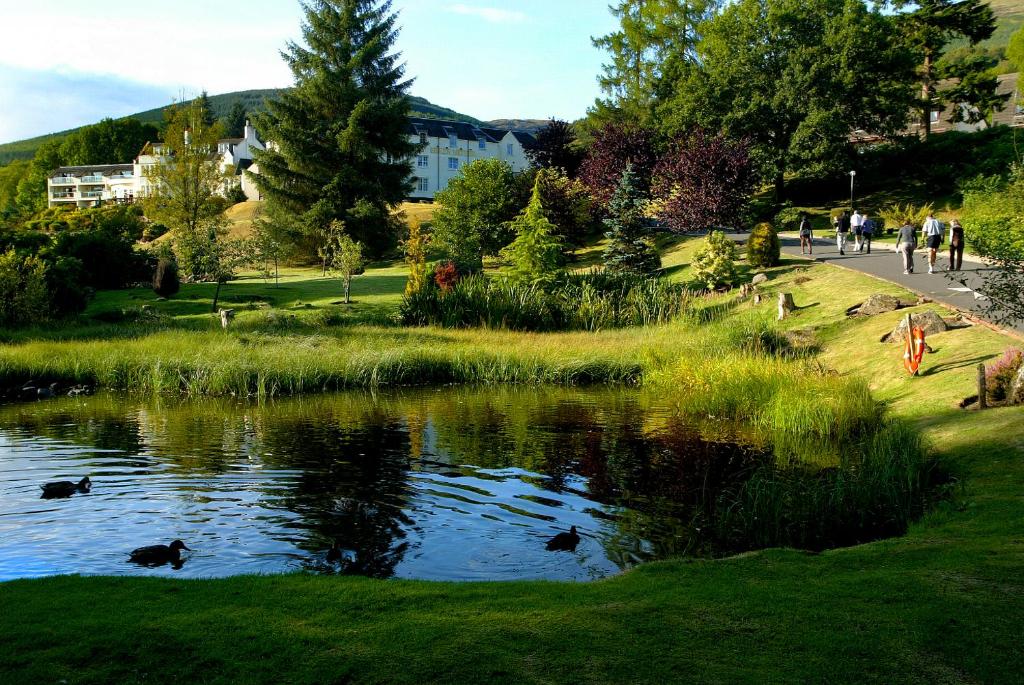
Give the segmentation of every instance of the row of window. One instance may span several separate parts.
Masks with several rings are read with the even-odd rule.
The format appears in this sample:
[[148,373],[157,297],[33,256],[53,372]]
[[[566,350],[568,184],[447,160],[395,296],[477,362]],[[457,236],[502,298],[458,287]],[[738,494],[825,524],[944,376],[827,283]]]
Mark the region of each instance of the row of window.
[[[449,143],[448,147],[453,149],[459,147],[458,138],[457,134],[449,135]],[[424,145],[428,144],[428,134],[421,132],[419,135],[420,144]],[[480,138],[478,141],[478,148],[484,151],[487,147],[487,143],[486,139]],[[506,145],[506,153],[508,156],[512,156],[514,152],[514,145],[510,143]]]

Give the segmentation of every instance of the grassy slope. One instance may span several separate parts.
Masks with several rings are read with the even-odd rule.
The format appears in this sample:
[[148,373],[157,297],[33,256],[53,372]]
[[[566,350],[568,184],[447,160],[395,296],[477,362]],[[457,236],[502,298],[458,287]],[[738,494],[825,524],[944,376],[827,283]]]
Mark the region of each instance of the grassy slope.
[[[960,329],[933,336],[923,376],[910,380],[902,373],[898,350],[876,342],[899,315],[843,321],[842,311],[873,291],[902,292],[852,272],[791,261],[773,272],[772,287],[792,292],[801,308],[787,326],[816,330],[825,364],[870,378],[879,397],[925,430],[932,447],[970,474],[964,498],[931,514],[902,538],[812,556],[793,551],[771,550],[726,560],[660,562],[599,583],[573,585],[551,583],[445,584],[297,576],[198,581],[103,578],[58,578],[0,584],[0,682],[189,682],[669,682],[1018,682],[1024,665],[1020,644],[1024,613],[1024,549],[1018,522],[1024,517],[1024,433],[1021,408],[966,413],[955,408],[956,401],[972,392],[973,364],[998,354],[1011,340],[983,328]],[[535,336],[496,332],[390,331],[395,347],[436,342],[445,350],[468,342],[512,354],[546,344],[545,354],[571,356],[601,348],[607,354],[660,355],[658,348],[671,347],[672,329],[659,331]],[[692,244],[683,244],[665,260],[684,275]]]

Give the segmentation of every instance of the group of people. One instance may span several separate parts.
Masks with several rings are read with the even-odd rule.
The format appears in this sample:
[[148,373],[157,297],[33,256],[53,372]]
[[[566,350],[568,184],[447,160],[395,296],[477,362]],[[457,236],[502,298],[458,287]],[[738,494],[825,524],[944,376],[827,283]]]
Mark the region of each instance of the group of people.
[[[833,220],[839,254],[845,256],[850,234],[854,236],[854,251],[870,253],[872,241],[877,225],[866,212],[862,213],[856,210],[851,214],[845,210]],[[922,237],[929,251],[929,273],[935,273],[937,253],[944,240],[944,225],[930,213],[921,228]],[[903,258],[904,274],[914,273],[914,251],[918,248],[917,232],[909,218],[899,230],[897,240],[897,250]],[[964,231],[958,220],[953,219],[949,225],[950,271],[959,271],[962,267],[964,247]],[[813,232],[809,217],[805,212],[800,215],[799,234],[802,254],[813,254]]]

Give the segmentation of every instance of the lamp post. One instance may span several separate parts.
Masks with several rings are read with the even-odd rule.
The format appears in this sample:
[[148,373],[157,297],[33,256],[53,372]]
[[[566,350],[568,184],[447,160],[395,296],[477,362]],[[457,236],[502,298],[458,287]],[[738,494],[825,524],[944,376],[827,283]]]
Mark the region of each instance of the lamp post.
[[855,170],[849,171],[850,181],[850,204],[851,212],[854,208],[854,182],[856,174]]

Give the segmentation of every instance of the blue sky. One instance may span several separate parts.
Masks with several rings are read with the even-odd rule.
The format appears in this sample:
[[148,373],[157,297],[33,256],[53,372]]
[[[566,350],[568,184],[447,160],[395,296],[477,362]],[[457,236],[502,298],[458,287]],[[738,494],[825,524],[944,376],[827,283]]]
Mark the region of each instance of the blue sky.
[[[205,88],[212,94],[246,89],[288,86],[292,78],[278,54],[288,39],[298,39],[301,14],[297,0],[186,0],[118,3],[99,10],[95,3],[0,0],[0,15],[4,20],[4,38],[0,43],[0,142],[48,133],[160,106],[184,94],[190,96]],[[590,45],[590,38],[616,28],[605,0],[395,0],[403,30],[399,42],[411,76],[417,77],[412,93],[482,119],[558,117],[572,119],[582,116],[599,92],[595,81],[604,55]]]

